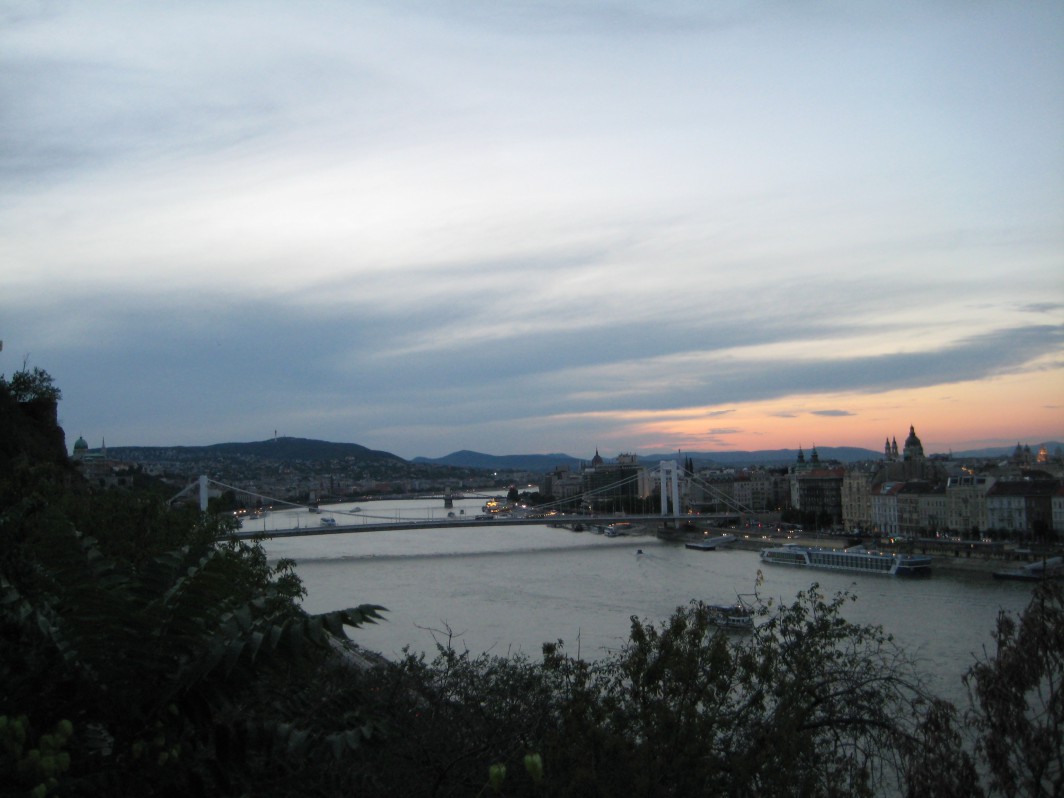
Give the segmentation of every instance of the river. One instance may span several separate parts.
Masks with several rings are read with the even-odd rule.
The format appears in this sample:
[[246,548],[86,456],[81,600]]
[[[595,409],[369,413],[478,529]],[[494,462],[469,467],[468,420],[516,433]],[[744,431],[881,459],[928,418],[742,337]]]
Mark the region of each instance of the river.
[[[763,565],[755,552],[739,550],[695,551],[647,535],[613,538],[545,526],[512,526],[498,521],[487,527],[446,527],[448,511],[438,499],[361,502],[359,514],[344,516],[355,505],[336,505],[322,510],[343,525],[359,517],[382,519],[439,519],[441,527],[267,540],[270,558],[291,557],[308,592],[303,605],[312,614],[367,603],[386,606],[386,621],[353,631],[354,641],[392,658],[404,650],[434,652],[436,641],[450,640],[459,649],[503,655],[521,652],[537,658],[543,642],[563,640],[567,651],[591,660],[619,647],[627,637],[631,615],[659,622],[694,598],[711,603],[733,602],[738,594],[753,594],[759,570],[764,578],[757,592],[761,599],[788,602],[815,580],[828,595],[848,589],[858,600],[845,605],[844,616],[855,623],[882,625],[918,663],[930,686],[939,695],[963,704],[965,692],[960,679],[984,648],[992,651],[992,631],[998,611],[1020,612],[1031,594],[1030,584],[994,581],[988,574],[939,572],[924,580]],[[319,517],[302,510],[287,510],[244,524],[247,529],[262,523],[264,530],[317,525]],[[479,514],[484,499],[461,499],[454,502],[455,515]]]

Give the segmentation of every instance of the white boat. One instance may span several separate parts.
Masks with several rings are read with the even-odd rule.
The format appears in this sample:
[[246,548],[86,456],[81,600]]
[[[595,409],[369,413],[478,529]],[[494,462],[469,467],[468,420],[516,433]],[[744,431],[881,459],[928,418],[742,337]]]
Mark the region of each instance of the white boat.
[[839,549],[800,546],[796,544],[788,544],[762,550],[761,559],[768,563],[870,573],[897,575],[922,575],[930,573],[932,557],[923,555],[912,555],[868,550],[861,546]]
[[744,602],[741,597],[734,604],[722,605],[704,605],[708,615],[708,619],[711,624],[723,629],[745,631],[752,630],[754,625],[754,609]]
[[1025,565],[1018,569],[1005,571],[993,571],[993,578],[1001,580],[1030,581],[1041,581],[1049,579],[1064,579],[1064,558],[1057,556]]
[[323,516],[320,520],[321,526],[325,526],[330,527],[336,526],[336,521],[333,517],[329,516]]
[[736,540],[736,535],[724,534],[716,537],[708,537],[698,541],[685,543],[685,548],[689,549],[705,551],[711,551],[716,550],[719,546],[732,543]]

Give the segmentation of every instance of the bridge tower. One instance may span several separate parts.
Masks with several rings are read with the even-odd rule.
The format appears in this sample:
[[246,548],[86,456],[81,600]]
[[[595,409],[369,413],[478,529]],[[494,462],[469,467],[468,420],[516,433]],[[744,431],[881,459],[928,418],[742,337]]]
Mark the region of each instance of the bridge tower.
[[670,494],[669,488],[671,488],[672,515],[678,526],[680,512],[679,495],[679,469],[676,461],[661,461],[659,467],[661,483],[661,514],[664,518],[670,514],[668,510]]

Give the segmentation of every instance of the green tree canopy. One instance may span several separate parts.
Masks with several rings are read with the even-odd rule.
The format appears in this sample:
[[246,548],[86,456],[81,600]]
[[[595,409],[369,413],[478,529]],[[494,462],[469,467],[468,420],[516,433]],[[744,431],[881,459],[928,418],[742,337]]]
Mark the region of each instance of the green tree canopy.
[[10,380],[6,381],[0,375],[0,382],[5,382],[9,391],[16,401],[23,402],[42,400],[59,401],[61,397],[61,391],[54,383],[54,379],[49,373],[38,367],[30,370],[26,361],[21,369],[13,373]]

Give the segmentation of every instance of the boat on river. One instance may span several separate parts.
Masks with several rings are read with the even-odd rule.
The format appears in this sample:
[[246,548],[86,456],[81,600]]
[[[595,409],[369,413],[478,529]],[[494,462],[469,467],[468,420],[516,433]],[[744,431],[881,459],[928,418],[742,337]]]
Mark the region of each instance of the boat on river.
[[735,535],[727,534],[723,534],[718,536],[704,538],[703,540],[690,542],[685,543],[685,548],[695,550],[708,551],[712,551],[723,545],[732,543],[737,539]]
[[992,572],[993,578],[1001,580],[1028,581],[1041,581],[1049,579],[1064,579],[1064,558],[1058,556],[1048,558],[1041,561],[1030,563],[1018,569]]
[[896,575],[925,575],[930,573],[932,557],[924,555],[914,555],[868,550],[863,545],[842,549],[800,546],[796,543],[762,550],[761,560],[768,563],[837,570]]
[[334,517],[328,516],[323,516],[320,520],[320,525],[327,527],[336,527],[336,521]]
[[753,608],[739,597],[735,604],[704,605],[707,612],[709,622],[721,629],[743,631],[749,631],[753,629],[754,623],[754,613]]

